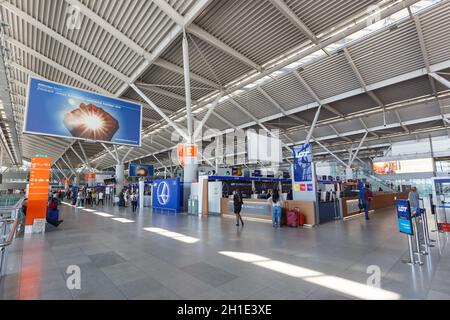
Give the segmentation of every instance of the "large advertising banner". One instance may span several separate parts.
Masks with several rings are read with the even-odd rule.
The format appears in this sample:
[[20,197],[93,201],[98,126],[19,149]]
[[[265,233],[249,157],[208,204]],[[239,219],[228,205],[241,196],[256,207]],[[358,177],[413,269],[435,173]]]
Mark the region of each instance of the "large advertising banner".
[[306,144],[299,146],[295,146],[293,149],[294,156],[293,173],[293,194],[294,200],[299,201],[317,201],[316,188],[315,173],[314,168],[312,146],[311,144]]
[[310,144],[306,144],[301,146],[297,146],[293,148],[294,152],[294,182],[304,182],[313,181],[313,159],[312,148]]
[[410,173],[429,172],[433,172],[433,159],[429,158],[419,159],[401,160],[386,162],[374,162],[373,167],[375,174],[380,175],[405,174]]
[[116,144],[136,146],[141,146],[142,105],[110,97],[104,96],[90,92],[31,77],[28,86],[27,107],[26,105],[24,132],[34,134],[94,141]]
[[413,235],[412,215],[409,201],[407,200],[397,200],[396,203],[397,212],[398,216],[398,223],[399,231],[402,233],[409,235]]
[[28,201],[26,219],[26,226],[32,226],[36,220],[45,220],[46,218],[48,194],[49,194],[49,188],[51,164],[51,159],[47,158],[33,157],[31,163],[29,183]]
[[152,200],[153,208],[158,210],[171,211],[178,213],[180,210],[182,199],[182,189],[180,179],[176,178],[177,179],[170,179],[158,180],[153,182],[153,191],[152,189],[153,198]]
[[144,164],[131,163],[129,166],[129,176],[132,177],[153,177],[154,175],[154,165]]

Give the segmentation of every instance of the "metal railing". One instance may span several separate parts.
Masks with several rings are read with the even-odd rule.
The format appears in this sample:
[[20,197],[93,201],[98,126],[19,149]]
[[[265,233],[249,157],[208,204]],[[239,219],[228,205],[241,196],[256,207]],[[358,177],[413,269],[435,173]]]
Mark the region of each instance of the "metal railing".
[[[15,218],[17,219],[8,219],[0,220],[1,227],[2,233],[1,231],[0,254],[0,280],[3,275],[3,265],[4,267],[6,249],[13,241],[15,237],[20,221],[20,217]],[[12,226],[11,229],[7,227]]]
[[8,195],[6,198],[3,194],[0,198],[0,279],[2,278],[3,272],[3,268],[5,264],[6,249],[14,240],[16,235],[22,224],[23,220],[23,214],[21,209],[23,200],[23,197],[16,195]]

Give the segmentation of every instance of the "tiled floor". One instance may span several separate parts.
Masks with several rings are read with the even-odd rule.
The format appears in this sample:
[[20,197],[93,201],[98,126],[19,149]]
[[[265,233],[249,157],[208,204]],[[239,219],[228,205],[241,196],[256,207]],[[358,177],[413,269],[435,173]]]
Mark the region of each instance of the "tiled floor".
[[[440,254],[438,248],[433,248],[422,267],[411,267],[402,263],[401,259],[407,257],[407,240],[397,230],[396,220],[392,210],[385,210],[374,215],[369,222],[359,219],[343,222],[332,222],[313,229],[273,229],[270,224],[248,221],[243,229],[236,228],[233,220],[218,217],[202,218],[180,215],[151,214],[148,208],[134,215],[129,208],[123,209],[106,207],[98,208],[98,212],[115,215],[110,218],[63,204],[61,210],[64,223],[57,229],[49,229],[45,236],[32,236],[26,239],[18,238],[8,251],[5,273],[0,285],[0,299],[260,299],[446,299],[450,299],[450,246],[443,247]],[[75,265],[81,269],[81,290],[69,290],[66,283],[69,276],[66,272],[68,267]],[[381,288],[366,286],[369,275],[366,268],[373,265],[378,266],[381,272]],[[447,241],[444,234],[440,242]],[[112,220],[123,217],[128,220]]]

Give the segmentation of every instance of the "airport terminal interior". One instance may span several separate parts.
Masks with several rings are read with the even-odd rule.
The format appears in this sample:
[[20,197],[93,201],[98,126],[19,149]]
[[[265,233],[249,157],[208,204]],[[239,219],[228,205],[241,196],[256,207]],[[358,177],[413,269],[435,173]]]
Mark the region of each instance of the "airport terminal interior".
[[5,0],[0,3],[0,300],[371,300],[450,300],[450,31],[450,0]]

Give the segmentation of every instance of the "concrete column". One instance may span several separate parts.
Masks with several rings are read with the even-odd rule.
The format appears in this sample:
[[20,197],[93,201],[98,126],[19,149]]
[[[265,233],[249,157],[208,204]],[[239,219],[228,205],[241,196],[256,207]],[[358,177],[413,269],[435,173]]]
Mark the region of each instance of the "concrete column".
[[116,165],[115,171],[116,185],[116,194],[119,194],[123,188],[124,187],[125,173],[125,166],[122,164],[118,164],[120,165]]

